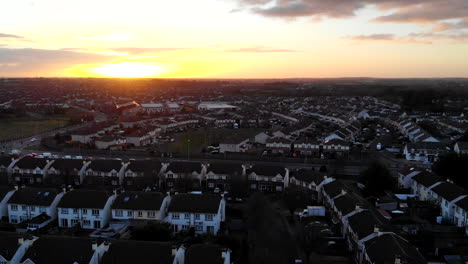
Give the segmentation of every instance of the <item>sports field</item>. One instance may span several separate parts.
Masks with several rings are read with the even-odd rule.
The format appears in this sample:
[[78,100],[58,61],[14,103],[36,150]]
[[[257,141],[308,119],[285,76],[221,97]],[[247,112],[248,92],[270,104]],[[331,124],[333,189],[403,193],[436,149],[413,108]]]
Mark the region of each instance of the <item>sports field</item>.
[[12,119],[0,120],[0,141],[9,140],[27,137],[44,132],[45,132],[64,126],[68,124],[68,118],[41,119],[25,118],[20,118],[18,119]]

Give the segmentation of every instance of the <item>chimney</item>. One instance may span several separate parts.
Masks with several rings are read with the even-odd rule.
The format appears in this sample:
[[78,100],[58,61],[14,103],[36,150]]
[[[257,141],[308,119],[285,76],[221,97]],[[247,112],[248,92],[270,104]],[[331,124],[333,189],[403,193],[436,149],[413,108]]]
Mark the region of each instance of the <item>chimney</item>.
[[176,246],[172,246],[172,257],[174,257],[176,255],[177,251],[177,247]]
[[402,263],[400,257],[401,256],[396,255],[395,258],[395,264],[401,264]]
[[19,238],[18,236],[18,244],[20,245],[24,243],[24,239],[21,235]]
[[347,194],[346,190],[342,189],[341,192],[342,195],[346,195]]
[[66,187],[63,187],[62,189],[63,193],[66,193],[67,191]]
[[117,195],[117,190],[115,189],[113,189],[113,194],[116,195]]
[[170,198],[170,195],[171,197],[170,192],[166,192],[167,196],[169,196]]
[[355,210],[357,210],[361,209],[360,205],[356,205],[355,208]]
[[17,185],[15,185],[14,188],[17,192],[19,190],[19,186]]
[[374,233],[379,233],[380,231],[379,227],[378,226],[374,226]]
[[97,240],[93,240],[92,245],[92,250],[95,251],[98,247],[98,245]]

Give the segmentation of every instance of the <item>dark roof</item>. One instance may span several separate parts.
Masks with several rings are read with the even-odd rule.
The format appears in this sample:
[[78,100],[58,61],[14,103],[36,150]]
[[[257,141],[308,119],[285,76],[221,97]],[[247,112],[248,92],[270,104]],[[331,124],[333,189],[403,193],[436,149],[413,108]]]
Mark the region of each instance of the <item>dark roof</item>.
[[416,171],[419,171],[420,172],[424,170],[418,167],[412,166],[408,166],[410,167],[406,167],[400,170],[399,173],[400,174],[405,176],[410,174]]
[[415,143],[410,143],[407,145],[407,149],[411,150],[412,149],[419,150],[423,150],[425,149],[430,150],[434,150],[447,151],[447,145],[443,143],[439,142],[417,142]]
[[83,160],[73,159],[55,159],[51,166],[52,169],[52,167],[57,170],[64,171],[71,171],[75,169],[80,170],[83,166]]
[[5,197],[7,193],[13,190],[14,190],[14,188],[7,186],[0,186],[0,201],[2,201],[4,197]]
[[372,263],[381,264],[389,263],[387,264],[395,263],[396,256],[400,257],[401,263],[414,264],[420,264],[427,263],[415,247],[409,243],[409,242],[394,234],[385,234],[365,242],[367,255],[368,255]]
[[456,205],[466,211],[468,211],[468,197],[464,197],[466,198],[463,198],[459,201],[455,203]]
[[19,160],[19,161],[15,163],[15,167],[16,166],[22,169],[34,169],[38,167],[42,169],[47,165],[47,159],[43,158],[25,157],[24,157]]
[[196,244],[198,245],[193,245],[189,247],[186,251],[185,256],[185,263],[188,264],[223,264],[222,251],[220,246],[216,245]]
[[359,239],[365,238],[366,237],[374,232],[374,227],[379,227],[381,231],[383,227],[387,222],[386,220],[374,213],[369,210],[365,210],[355,214],[348,218],[349,225],[354,232],[355,232]]
[[463,195],[468,195],[468,192],[467,192],[462,188],[458,186],[451,183],[444,182],[432,188],[432,191],[436,193],[443,198],[449,202]]
[[333,198],[342,193],[342,190],[346,190],[346,186],[339,180],[335,180],[325,185],[324,184],[323,189],[327,195],[331,198]]
[[142,241],[119,240],[111,243],[108,251],[104,254],[100,263],[105,264],[113,264],[142,263],[169,264],[172,264],[172,248],[171,243]]
[[0,231],[0,256],[3,256],[9,262],[16,252],[19,246],[18,240],[18,236],[16,233],[12,232],[6,232]]
[[457,144],[460,151],[464,151],[468,150],[468,142],[464,142],[460,141],[455,144]]
[[236,163],[216,162],[215,163],[211,163],[208,168],[207,173],[211,171],[216,174],[228,174],[232,175],[237,174],[242,174],[242,165],[237,163]]
[[442,181],[443,179],[440,177],[432,173],[427,171],[424,171],[416,175],[412,178],[412,180],[417,182],[422,185],[426,187],[429,187],[438,182]]
[[283,166],[273,165],[267,165],[255,164],[257,165],[253,165],[248,171],[249,175],[252,171],[253,172],[257,175],[266,176],[271,176],[273,177],[279,174],[283,176],[285,175],[285,169]]
[[348,146],[351,144],[347,141],[343,140],[335,138],[326,142],[325,143],[324,145],[335,145],[344,146]]
[[364,202],[359,199],[359,198],[352,194],[347,193],[346,195],[343,195],[335,199],[334,200],[334,204],[335,206],[342,214],[344,216],[354,211],[358,205],[362,208],[363,208],[363,206]]
[[122,161],[118,160],[96,160],[91,162],[87,169],[91,168],[94,171],[98,171],[109,172],[113,170],[114,169],[119,172],[122,166]]
[[108,199],[112,194],[112,193],[106,191],[98,190],[73,190],[66,193],[62,198],[57,207],[62,208],[104,208],[105,205]]
[[28,259],[32,260],[34,263],[39,264],[45,263],[49,264],[78,263],[89,263],[93,255],[92,244],[93,243],[91,238],[59,236],[44,236],[36,240],[30,248],[26,252],[22,260],[22,262]]
[[325,175],[322,173],[306,169],[300,169],[295,171],[291,171],[290,176],[290,177],[294,177],[295,179],[308,183],[312,183],[313,181],[316,185],[320,183],[325,179]]
[[173,196],[168,209],[169,212],[182,212],[205,213],[209,213],[216,214],[219,208],[220,202],[222,198],[220,195],[202,194],[178,194]]
[[25,187],[20,189],[14,193],[8,202],[10,204],[25,204],[39,206],[49,206],[54,200],[57,194],[59,193],[57,189],[53,188],[45,188]]
[[152,172],[159,173],[161,170],[162,166],[160,162],[159,161],[151,160],[139,160],[135,161],[131,161],[129,165],[127,166],[126,170],[130,170],[133,172]]
[[117,196],[117,197],[112,206],[113,209],[123,209],[144,210],[160,210],[160,208],[165,196],[161,193],[153,192],[145,192],[139,191],[141,192],[125,192]]
[[0,166],[8,167],[12,162],[12,158],[7,156],[0,156]]
[[201,173],[202,166],[201,163],[197,162],[171,162],[167,168],[166,171],[171,171],[175,173],[193,173],[194,171],[198,173]]

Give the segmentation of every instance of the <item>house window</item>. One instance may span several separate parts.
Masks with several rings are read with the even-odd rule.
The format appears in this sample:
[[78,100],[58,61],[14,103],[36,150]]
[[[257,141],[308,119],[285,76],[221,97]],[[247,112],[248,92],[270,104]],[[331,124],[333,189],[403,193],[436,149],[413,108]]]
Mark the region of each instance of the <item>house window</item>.
[[111,184],[114,185],[118,185],[118,184],[117,180],[112,180]]
[[200,214],[195,214],[195,218],[196,220],[200,220]]
[[31,212],[35,212],[35,207],[33,206],[31,206],[30,209]]
[[133,211],[127,211],[127,217],[132,217],[133,215]]
[[214,183],[208,183],[208,187],[210,188],[214,188]]
[[92,215],[97,216],[99,216],[99,210],[95,209],[92,209]]
[[114,177],[118,176],[117,175],[116,171],[115,173],[114,171],[111,175]]
[[184,217],[185,219],[189,219],[190,218],[190,214],[186,213],[185,212]]
[[27,211],[27,206],[22,205],[24,206],[22,206],[22,211]]
[[143,212],[142,211],[138,211],[138,217],[143,217]]
[[99,221],[94,221],[94,228],[98,229],[101,228],[101,222]]
[[91,225],[91,221],[89,220],[83,220],[83,225],[86,226],[90,226]]
[[73,208],[73,214],[78,214],[79,210],[77,208]]
[[178,225],[172,225],[172,230],[174,233],[178,232]]
[[61,219],[61,226],[64,227],[68,227],[68,219],[64,218],[65,219]]
[[117,210],[116,209],[115,214],[117,217],[122,217],[123,215],[123,211],[121,210]]
[[167,173],[167,178],[173,178],[173,174],[169,173],[168,175]]
[[179,219],[179,213],[172,213],[172,219]]
[[153,211],[149,211],[148,213],[148,217],[150,218],[154,218],[156,215],[157,214]]
[[11,223],[18,223],[18,220],[16,215],[11,215],[10,219],[11,221]]
[[189,225],[182,225],[182,230],[188,230],[189,229]]
[[206,217],[206,221],[213,221],[213,215],[211,214],[206,214],[205,219]]
[[79,222],[78,219],[72,219],[71,221],[71,225],[74,226],[78,225]]
[[68,214],[68,208],[61,208],[61,214]]
[[203,226],[201,225],[197,225],[196,227],[196,231],[202,232],[203,230]]
[[87,215],[87,209],[82,209],[82,213],[83,215]]
[[214,233],[214,226],[207,226],[207,232],[210,233]]
[[39,212],[41,213],[45,213],[46,211],[46,207],[39,207]]
[[18,205],[14,205],[16,204],[10,206],[10,207],[12,211],[18,211]]

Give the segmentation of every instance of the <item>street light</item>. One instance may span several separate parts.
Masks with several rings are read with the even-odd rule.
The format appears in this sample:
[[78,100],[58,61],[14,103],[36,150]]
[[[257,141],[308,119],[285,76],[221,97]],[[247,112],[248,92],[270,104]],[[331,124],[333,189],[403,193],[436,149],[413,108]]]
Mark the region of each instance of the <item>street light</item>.
[[190,139],[187,140],[188,144],[187,149],[188,159],[190,159]]

